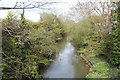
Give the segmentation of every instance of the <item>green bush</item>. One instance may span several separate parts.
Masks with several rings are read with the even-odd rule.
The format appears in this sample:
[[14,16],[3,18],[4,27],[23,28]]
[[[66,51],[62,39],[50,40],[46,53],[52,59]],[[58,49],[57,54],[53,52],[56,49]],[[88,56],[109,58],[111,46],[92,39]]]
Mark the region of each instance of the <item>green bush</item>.
[[[11,12],[10,12],[7,17],[7,18],[2,21],[2,25],[3,29],[2,34],[2,46],[3,52],[2,69],[2,73],[3,79],[9,79],[13,78],[22,79],[37,79],[42,77],[42,75],[40,72],[42,66],[42,68],[48,65],[54,59],[57,48],[56,46],[57,42],[58,42],[63,39],[64,35],[65,34],[60,22],[57,17],[56,18],[53,14],[50,19],[50,20],[45,20],[43,17],[42,21],[36,22],[24,21],[24,25],[21,20],[16,20],[18,19],[14,17],[16,16]],[[46,14],[44,17],[48,18],[50,14]],[[56,22],[52,23],[54,19],[55,21]],[[51,20],[52,17],[53,20]],[[50,24],[47,24],[48,23]]]

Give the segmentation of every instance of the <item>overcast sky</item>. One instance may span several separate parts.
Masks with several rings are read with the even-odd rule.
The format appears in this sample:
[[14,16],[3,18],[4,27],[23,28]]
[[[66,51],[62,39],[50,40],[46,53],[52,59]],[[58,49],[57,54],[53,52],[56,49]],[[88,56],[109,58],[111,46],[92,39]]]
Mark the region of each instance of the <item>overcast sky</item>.
[[[51,10],[57,12],[57,16],[58,15],[69,12],[71,7],[75,6],[77,2],[77,0],[47,0],[45,1],[50,1],[48,2],[53,1],[57,1],[61,3],[54,4],[48,7],[50,7],[54,10]],[[25,18],[30,20],[35,21],[33,22],[39,21],[40,14],[38,13],[48,12],[48,13],[52,11],[50,10],[36,9],[29,9],[25,10]],[[26,0],[1,0],[0,3],[0,7],[13,7],[15,5],[16,1],[28,1]],[[7,15],[8,11],[11,11],[9,10],[0,10],[0,18],[5,18]],[[22,13],[22,10],[11,10],[19,14],[20,13]],[[44,3],[45,0],[29,0],[29,2],[36,1],[36,2],[43,1]]]
[[[68,13],[70,13],[71,9],[70,11],[70,8],[76,5],[78,1],[82,2],[83,1],[97,1],[95,0],[0,0],[0,7],[14,7],[14,6],[16,2],[16,1],[21,2],[25,2],[29,3],[34,1],[37,2],[46,2],[44,1],[53,2],[55,1],[56,2],[60,2],[61,3],[54,4],[48,7],[52,8],[52,11],[57,12],[55,13],[58,15]],[[33,22],[39,21],[40,15],[39,13],[48,12],[48,13],[51,12],[51,10],[47,11],[49,10],[37,9],[29,9],[25,10],[25,18],[30,20],[35,21]],[[5,18],[7,15],[8,11],[11,11],[9,10],[0,10],[0,18]],[[22,13],[22,10],[17,10],[13,9],[15,10],[11,10],[19,14],[20,13]],[[108,1],[106,0],[96,0],[99,1]],[[113,0],[116,1],[120,1],[120,0]]]

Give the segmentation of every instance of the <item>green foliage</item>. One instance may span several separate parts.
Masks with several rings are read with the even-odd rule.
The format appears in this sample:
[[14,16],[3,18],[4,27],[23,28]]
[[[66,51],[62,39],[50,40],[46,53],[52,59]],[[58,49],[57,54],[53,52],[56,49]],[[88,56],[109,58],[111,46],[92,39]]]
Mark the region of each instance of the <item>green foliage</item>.
[[118,8],[114,10],[114,13],[112,13],[112,25],[113,29],[112,27],[112,33],[111,33],[113,40],[113,47],[111,55],[111,60],[110,58],[111,63],[115,65],[119,65],[120,63],[120,25],[119,27],[120,23],[120,16],[119,18],[120,9],[119,4],[120,2],[116,3],[118,4]]
[[[76,48],[78,48],[82,47],[87,46],[86,38],[87,40],[88,38],[88,36],[92,34],[90,33],[92,30],[91,26],[92,27],[91,21],[88,19],[86,19],[84,20],[80,23],[74,23],[73,27],[71,29],[71,37],[72,37],[71,41]],[[89,26],[88,27],[88,25],[89,25]]]
[[[3,20],[2,24],[3,29],[2,34],[3,34],[2,43],[3,44],[2,47],[4,54],[3,53],[2,68],[2,73],[3,79],[9,79],[16,78],[21,80],[22,79],[37,79],[43,77],[41,73],[38,71],[41,71],[41,67],[44,67],[50,64],[50,62],[54,59],[57,48],[56,46],[57,42],[63,39],[64,35],[65,34],[60,22],[57,18],[52,15],[50,21],[49,19],[45,21],[45,20],[33,23],[34,22],[26,21],[25,19],[23,24],[23,20],[16,20],[18,19],[14,17],[15,15],[11,12],[10,12],[7,17],[7,18]],[[52,18],[56,21],[55,22],[51,24]],[[48,17],[47,14],[43,17],[47,18]],[[20,26],[24,26],[24,30],[23,27]],[[48,23],[50,24],[47,24]]]
[[62,38],[65,34],[64,30],[63,29],[63,24],[62,26],[61,22],[55,15],[51,14],[41,14],[41,21],[44,21],[44,24],[43,25],[45,29],[46,30],[50,32],[50,34],[51,34],[55,35],[53,37],[54,40],[55,38],[56,42],[62,40]]
[[[77,50],[78,54],[79,53],[86,58],[86,60],[90,61],[93,65],[91,69],[90,68],[91,73],[87,75],[87,78],[106,78],[115,77],[119,77],[119,70],[115,66],[120,64],[120,31],[120,26],[119,28],[120,22],[120,18],[118,14],[120,10],[119,11],[120,8],[118,7],[119,9],[116,9],[112,15],[111,21],[111,25],[108,26],[112,26],[112,31],[106,31],[105,26],[100,25],[101,22],[102,24],[101,18],[103,17],[99,16],[96,16],[94,15],[89,18],[87,18],[83,20],[84,22],[81,21],[81,23],[74,23],[74,28],[71,28],[72,33],[71,37],[72,37],[71,41],[73,45],[74,45]],[[115,74],[108,75],[111,73],[112,73],[115,72]],[[112,69],[110,63],[114,64],[113,66],[112,64]],[[104,27],[104,29],[101,28]],[[101,29],[103,30],[100,30]],[[102,59],[104,60],[101,60]],[[115,70],[112,70],[113,69]]]
[[108,78],[108,73],[109,75],[108,71],[109,73],[109,64],[105,62],[101,62],[101,61],[98,63],[94,64],[92,68],[89,70],[93,73],[88,74],[87,77],[88,78]]

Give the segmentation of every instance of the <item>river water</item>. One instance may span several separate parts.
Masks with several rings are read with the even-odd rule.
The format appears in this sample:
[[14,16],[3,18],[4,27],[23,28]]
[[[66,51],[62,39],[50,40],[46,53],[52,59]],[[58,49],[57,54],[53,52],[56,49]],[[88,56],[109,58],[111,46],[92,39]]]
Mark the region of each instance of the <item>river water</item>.
[[47,78],[85,78],[85,77],[88,72],[88,65],[86,64],[85,63],[80,56],[79,56],[75,53],[75,49],[68,40],[67,41],[62,49],[59,53],[58,57],[56,57],[55,61],[52,63],[51,64],[44,73],[44,77]]

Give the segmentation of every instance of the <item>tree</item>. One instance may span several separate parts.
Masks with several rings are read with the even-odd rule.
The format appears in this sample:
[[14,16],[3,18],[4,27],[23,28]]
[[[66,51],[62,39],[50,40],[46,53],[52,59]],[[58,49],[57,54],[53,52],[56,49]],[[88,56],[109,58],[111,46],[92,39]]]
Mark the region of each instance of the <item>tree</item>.
[[[86,17],[91,18],[91,19],[96,27],[96,30],[101,32],[101,35],[105,36],[104,35],[105,32],[109,32],[110,30],[110,24],[109,26],[110,20],[110,11],[112,7],[111,6],[111,2],[108,0],[105,2],[98,2],[100,1],[92,2],[93,1],[89,2],[82,2],[78,1],[78,4],[73,8],[75,12],[75,13],[79,14],[80,18],[82,15],[82,17]],[[96,24],[96,20],[93,19],[95,18],[99,20],[99,24],[98,21]],[[100,25],[100,29],[99,27]]]
[[49,9],[51,8],[46,8],[46,7],[56,3],[61,3],[59,2],[44,0],[46,1],[41,1],[35,2],[37,1],[32,1],[26,0],[28,1],[22,1],[24,2],[17,1],[15,5],[12,6],[14,7],[0,7],[0,10],[15,9],[31,9],[35,8],[44,9]]

